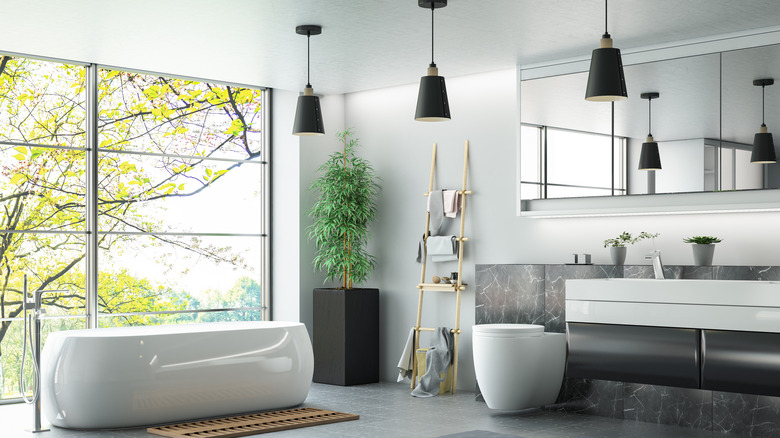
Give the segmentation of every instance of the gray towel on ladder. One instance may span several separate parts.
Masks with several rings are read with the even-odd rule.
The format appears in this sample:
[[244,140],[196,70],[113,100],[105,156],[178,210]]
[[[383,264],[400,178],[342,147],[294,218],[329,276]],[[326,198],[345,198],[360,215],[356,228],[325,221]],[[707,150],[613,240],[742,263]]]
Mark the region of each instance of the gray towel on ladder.
[[452,361],[453,335],[447,327],[439,327],[434,333],[433,345],[427,350],[426,357],[426,372],[419,380],[411,395],[417,397],[431,397],[439,394],[439,385],[443,380],[440,376],[446,372]]
[[443,190],[434,190],[429,193],[428,200],[427,209],[430,214],[429,229],[430,235],[434,236],[438,235],[442,227],[444,216]]

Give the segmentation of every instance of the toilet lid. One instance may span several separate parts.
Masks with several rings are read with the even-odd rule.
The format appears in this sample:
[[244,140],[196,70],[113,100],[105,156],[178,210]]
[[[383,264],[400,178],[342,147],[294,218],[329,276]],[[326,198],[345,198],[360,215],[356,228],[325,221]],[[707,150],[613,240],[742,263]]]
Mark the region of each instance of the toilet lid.
[[544,326],[531,324],[479,324],[472,327],[474,334],[483,334],[497,336],[539,336],[543,334],[544,330]]

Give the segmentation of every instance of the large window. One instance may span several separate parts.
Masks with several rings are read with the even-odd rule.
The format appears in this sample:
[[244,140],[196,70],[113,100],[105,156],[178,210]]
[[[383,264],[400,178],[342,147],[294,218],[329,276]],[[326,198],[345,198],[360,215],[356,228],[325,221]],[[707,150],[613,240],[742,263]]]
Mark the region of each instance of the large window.
[[611,137],[607,135],[540,126],[522,124],[521,129],[521,199],[539,199],[618,195],[625,195],[625,138],[616,137],[613,146]]
[[[0,398],[18,398],[21,360],[21,307],[24,275],[29,290],[63,290],[44,295],[44,332],[98,326],[152,324],[265,318],[268,313],[266,278],[267,171],[266,90],[23,58],[1,57],[0,76],[0,284]],[[94,303],[97,314],[90,312],[88,303]],[[96,257],[89,257],[92,244]]]

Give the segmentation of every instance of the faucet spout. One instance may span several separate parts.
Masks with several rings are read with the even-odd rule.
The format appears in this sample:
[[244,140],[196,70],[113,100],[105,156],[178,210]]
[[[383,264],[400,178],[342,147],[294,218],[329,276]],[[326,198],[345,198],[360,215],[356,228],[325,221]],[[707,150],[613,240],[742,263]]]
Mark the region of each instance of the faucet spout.
[[660,250],[654,250],[645,256],[645,260],[651,260],[656,280],[657,279],[664,279],[663,265],[661,259]]

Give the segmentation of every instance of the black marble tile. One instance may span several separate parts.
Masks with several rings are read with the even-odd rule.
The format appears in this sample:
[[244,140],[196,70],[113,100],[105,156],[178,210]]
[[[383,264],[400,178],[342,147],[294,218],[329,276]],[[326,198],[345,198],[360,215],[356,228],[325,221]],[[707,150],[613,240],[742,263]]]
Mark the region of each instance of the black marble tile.
[[647,422],[692,428],[709,429],[712,423],[712,392],[704,390],[632,383],[624,383],[624,418]]
[[715,268],[711,266],[683,266],[682,278],[687,279],[703,279],[707,280],[714,279],[714,272]]
[[622,382],[591,379],[571,378],[565,377],[562,387],[555,405],[551,405],[550,408],[568,412],[580,413],[620,419],[623,419],[624,403],[624,390]]
[[755,267],[741,266],[718,266],[713,268],[714,272],[714,278],[720,280],[743,280],[766,281],[780,281],[780,267],[774,266],[759,266]]
[[475,324],[501,323],[544,324],[544,265],[476,265],[475,270],[476,291],[475,302]]
[[605,265],[546,265],[544,291],[545,289],[545,331],[552,332],[565,333],[565,279],[610,278],[618,278],[623,276],[623,266]]
[[[627,265],[624,268],[623,278],[655,278],[654,270],[651,265]],[[675,279],[684,278],[684,267],[680,266],[673,266],[664,266],[664,279]]]
[[780,397],[774,397],[731,393],[714,391],[713,396],[713,417],[712,428],[713,432],[727,433],[731,435],[756,438],[780,437]]

